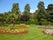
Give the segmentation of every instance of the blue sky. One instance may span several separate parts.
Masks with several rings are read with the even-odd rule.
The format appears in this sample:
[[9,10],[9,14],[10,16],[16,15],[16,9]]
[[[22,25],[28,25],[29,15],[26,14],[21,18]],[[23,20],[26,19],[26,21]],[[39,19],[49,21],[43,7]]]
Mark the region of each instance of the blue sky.
[[53,5],[53,0],[0,0],[0,13],[7,12],[11,10],[12,9],[12,5],[13,3],[17,3],[18,1],[20,10],[22,13],[24,10],[24,8],[26,4],[30,4],[30,8],[32,8],[30,10],[32,11],[37,9],[38,2],[40,1],[44,1],[45,7],[47,7],[49,3],[50,5],[52,3]]

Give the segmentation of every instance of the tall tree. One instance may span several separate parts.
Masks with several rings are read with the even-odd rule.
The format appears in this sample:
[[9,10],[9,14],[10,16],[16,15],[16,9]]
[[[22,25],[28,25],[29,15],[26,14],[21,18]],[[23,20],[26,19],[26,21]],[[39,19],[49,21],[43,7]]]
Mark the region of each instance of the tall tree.
[[28,4],[27,3],[24,9],[23,15],[21,16],[21,20],[24,21],[28,21],[30,16],[30,5]]
[[12,8],[12,12],[16,14],[19,14],[20,13],[19,4],[18,3],[14,3]]
[[38,16],[37,14],[38,17],[37,18],[40,25],[41,25],[41,23],[42,19],[46,19],[47,17],[47,13],[44,6],[44,2],[40,1],[38,4]]
[[53,22],[53,4],[49,4],[47,10],[49,15],[48,16],[48,21]]
[[25,7],[25,11],[31,12],[30,11],[30,5],[28,4],[27,3]]
[[16,14],[9,14],[7,18],[7,22],[10,24],[12,24],[11,29],[14,29],[15,25],[17,21],[18,17]]
[[5,14],[0,14],[0,25],[4,25],[6,22],[4,15]]
[[24,13],[25,15],[29,15],[30,13],[30,5],[28,4],[27,3],[24,9]]

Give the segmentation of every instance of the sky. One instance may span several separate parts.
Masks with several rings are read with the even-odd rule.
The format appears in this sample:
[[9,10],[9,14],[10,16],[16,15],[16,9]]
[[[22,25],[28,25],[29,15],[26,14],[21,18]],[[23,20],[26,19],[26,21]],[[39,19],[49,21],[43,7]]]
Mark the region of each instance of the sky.
[[49,3],[50,5],[52,3],[53,5],[53,0],[0,0],[0,13],[2,13],[6,12],[11,11],[12,7],[12,4],[15,3],[19,3],[19,7],[21,12],[25,11],[24,10],[24,8],[26,4],[30,4],[30,12],[34,12],[37,8],[38,3],[39,1],[43,1],[44,2],[44,6],[47,7]]

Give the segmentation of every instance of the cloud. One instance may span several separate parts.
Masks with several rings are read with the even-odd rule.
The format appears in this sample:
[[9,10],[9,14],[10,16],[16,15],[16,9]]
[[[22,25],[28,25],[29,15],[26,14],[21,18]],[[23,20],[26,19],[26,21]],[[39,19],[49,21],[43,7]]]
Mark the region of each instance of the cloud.
[[44,8],[47,9],[47,7]]
[[31,13],[34,13],[37,9],[37,8],[33,10],[30,10]]
[[34,10],[30,10],[30,13],[34,13],[36,11]]

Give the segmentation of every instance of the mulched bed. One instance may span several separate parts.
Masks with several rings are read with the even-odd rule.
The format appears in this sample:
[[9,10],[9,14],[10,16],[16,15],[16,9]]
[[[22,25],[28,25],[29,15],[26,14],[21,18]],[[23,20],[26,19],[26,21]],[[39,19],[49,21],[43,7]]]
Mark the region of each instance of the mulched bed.
[[0,28],[0,34],[21,34],[28,33],[28,30],[24,28],[28,28],[27,25],[23,24],[19,24],[21,25],[15,25],[13,29],[11,29],[12,25],[9,26],[11,27],[5,27],[7,28],[1,27]]
[[52,36],[53,36],[53,30],[52,29],[49,29],[41,31],[45,34]]
[[5,29],[0,29],[0,34],[23,34],[28,33],[28,30],[26,30],[18,32],[11,32],[1,31]]

